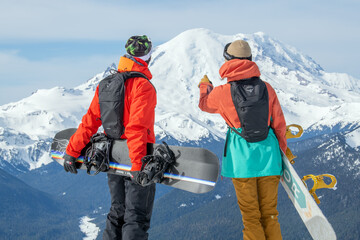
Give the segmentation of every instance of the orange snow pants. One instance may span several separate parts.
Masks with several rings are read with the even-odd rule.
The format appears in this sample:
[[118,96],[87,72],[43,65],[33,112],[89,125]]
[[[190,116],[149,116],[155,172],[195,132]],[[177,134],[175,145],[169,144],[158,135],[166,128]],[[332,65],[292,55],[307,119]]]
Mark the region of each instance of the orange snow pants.
[[241,213],[244,227],[243,232],[243,240],[280,240],[282,239],[280,227],[277,216],[278,216],[277,206],[278,188],[280,176],[267,176],[265,177],[243,178],[234,178],[232,179]]

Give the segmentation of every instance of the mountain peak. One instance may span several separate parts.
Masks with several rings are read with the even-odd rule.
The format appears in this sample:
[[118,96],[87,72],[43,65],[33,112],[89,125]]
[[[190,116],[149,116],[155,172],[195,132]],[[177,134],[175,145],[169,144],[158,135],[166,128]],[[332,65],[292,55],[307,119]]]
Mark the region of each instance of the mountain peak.
[[[204,113],[198,107],[199,91],[197,84],[206,73],[215,86],[227,83],[219,77],[219,69],[224,62],[223,51],[225,45],[237,39],[245,39],[251,46],[254,58],[261,71],[261,78],[271,84],[277,93],[288,124],[293,123],[301,124],[305,128],[311,128],[318,131],[331,128],[335,126],[340,126],[337,131],[347,126],[355,127],[359,125],[360,113],[353,110],[359,107],[360,93],[358,80],[346,74],[324,72],[320,66],[309,57],[302,54],[294,48],[274,39],[262,32],[251,34],[220,35],[202,27],[186,31],[154,49],[150,66],[153,77],[151,81],[157,90],[158,104],[156,109],[155,130],[158,138],[170,136],[179,141],[200,141],[204,139],[219,138],[224,138],[227,129],[223,119],[219,115]],[[13,129],[18,134],[26,134],[32,141],[37,141],[51,138],[56,132],[65,128],[78,126],[90,103],[97,85],[105,77],[110,73],[111,69],[116,69],[116,64],[111,64],[105,71],[96,75],[81,85],[72,89],[61,88],[43,89],[18,102],[0,107],[0,127],[7,129]],[[13,149],[18,149],[17,145],[12,145]],[[10,154],[4,150],[1,154]],[[26,159],[22,157],[17,160]]]

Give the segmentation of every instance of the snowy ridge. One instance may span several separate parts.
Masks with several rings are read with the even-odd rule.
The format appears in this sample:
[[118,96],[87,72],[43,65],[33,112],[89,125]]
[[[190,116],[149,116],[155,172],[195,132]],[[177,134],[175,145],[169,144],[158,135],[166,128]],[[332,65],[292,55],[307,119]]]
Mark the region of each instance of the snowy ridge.
[[[196,86],[205,73],[215,85],[225,84],[225,80],[221,80],[218,71],[224,60],[222,55],[225,44],[237,39],[244,39],[248,41],[253,51],[253,59],[258,65],[262,74],[261,78],[271,84],[277,93],[288,123],[298,123],[308,130],[327,131],[335,127],[339,130],[346,128],[354,129],[360,125],[360,112],[353,109],[359,109],[360,101],[360,86],[358,80],[344,73],[326,73],[317,63],[294,48],[272,38],[261,32],[252,34],[239,34],[231,36],[221,35],[206,29],[194,29],[183,32],[171,40],[155,48],[152,57],[150,68],[153,75],[152,82],[157,89],[158,103],[156,110],[156,121],[155,131],[159,139],[170,136],[181,142],[190,141],[200,141],[213,138],[220,139],[225,137],[226,127],[222,118],[218,115],[203,113],[198,109],[199,88]],[[96,75],[80,86],[70,89],[59,87],[48,89],[41,89],[20,101],[3,105],[0,109],[0,166],[2,161],[25,165],[31,169],[40,167],[41,163],[46,163],[52,161],[48,156],[48,146],[49,140],[57,131],[71,127],[76,127],[80,122],[83,115],[87,110],[99,81],[110,74],[110,69],[117,67],[114,63],[105,71]],[[36,154],[31,154],[35,149],[41,151]],[[20,139],[27,143],[19,144]]]
[[[357,129],[345,135],[346,143],[351,147],[355,149],[360,149],[360,128],[357,128]],[[359,161],[360,161],[359,159],[358,163],[359,165]]]
[[0,127],[0,154],[1,158],[0,163],[0,168],[4,166],[5,162],[11,163],[17,170],[22,171],[26,169],[30,169],[31,170],[39,167],[43,164],[47,164],[49,161],[48,157],[43,154],[45,149],[49,149],[49,141],[39,140],[35,140],[31,139],[27,134],[19,133],[11,129],[9,130]]
[[[209,126],[204,131],[207,135],[208,131],[216,135],[225,131],[223,121],[219,116],[202,113],[198,108],[198,91],[197,84],[204,74],[207,74],[215,86],[226,83],[220,79],[218,72],[219,68],[224,62],[222,55],[224,45],[236,39],[246,39],[250,44],[255,62],[259,65],[262,75],[262,79],[269,82],[276,90],[284,111],[287,122],[302,124],[304,128],[311,127],[315,129],[322,125],[333,126],[341,122],[345,126],[355,122],[359,123],[360,114],[349,110],[360,103],[360,88],[357,80],[346,74],[337,74],[325,73],[320,66],[309,57],[303,55],[294,49],[278,41],[272,39],[263,33],[256,33],[251,35],[239,34],[232,36],[219,35],[204,29],[197,29],[184,32],[172,40],[158,47],[154,53],[151,69],[154,74],[154,84],[158,90],[158,109],[167,113],[168,117],[178,115],[190,115]],[[194,134],[192,130],[186,138],[192,138]],[[174,108],[169,108],[170,104]]]

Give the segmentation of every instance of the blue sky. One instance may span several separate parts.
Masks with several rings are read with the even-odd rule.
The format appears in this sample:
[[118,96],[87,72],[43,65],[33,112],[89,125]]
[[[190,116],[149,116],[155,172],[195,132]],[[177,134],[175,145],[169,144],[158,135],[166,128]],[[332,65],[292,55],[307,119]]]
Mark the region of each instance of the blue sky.
[[82,83],[103,70],[113,62],[117,63],[118,59],[124,52],[124,43],[129,36],[137,34],[148,34],[156,45],[167,41],[186,30],[194,28],[206,28],[220,34],[233,35],[240,33],[252,33],[261,31],[283,42],[293,46],[312,58],[328,72],[344,72],[360,79],[360,70],[358,62],[360,37],[360,1],[350,0],[335,1],[329,0],[279,1],[205,0],[191,1],[187,0],[177,1],[154,0],[148,1],[99,0],[64,0],[60,1],[48,0],[0,0],[0,78],[1,86],[0,95],[0,105],[25,98],[39,88],[50,88],[55,86],[74,87]]

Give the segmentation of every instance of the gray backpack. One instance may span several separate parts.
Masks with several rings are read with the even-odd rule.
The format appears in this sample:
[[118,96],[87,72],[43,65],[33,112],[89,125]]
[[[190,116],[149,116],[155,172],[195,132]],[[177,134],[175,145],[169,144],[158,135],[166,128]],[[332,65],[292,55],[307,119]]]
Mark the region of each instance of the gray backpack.
[[238,115],[241,125],[242,131],[241,133],[234,128],[231,128],[233,131],[242,137],[249,142],[258,142],[266,139],[268,135],[269,129],[268,123],[269,109],[269,101],[268,92],[265,83],[261,79],[257,77],[252,78],[239,80],[230,82],[231,86],[231,91],[232,99]]
[[101,115],[101,119],[104,130],[107,136],[112,139],[120,139],[125,130],[123,122],[123,117],[125,97],[125,81],[130,78],[141,77],[149,80],[145,75],[139,72],[117,72],[102,80],[99,84],[99,102]]

